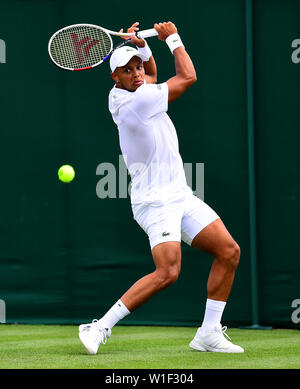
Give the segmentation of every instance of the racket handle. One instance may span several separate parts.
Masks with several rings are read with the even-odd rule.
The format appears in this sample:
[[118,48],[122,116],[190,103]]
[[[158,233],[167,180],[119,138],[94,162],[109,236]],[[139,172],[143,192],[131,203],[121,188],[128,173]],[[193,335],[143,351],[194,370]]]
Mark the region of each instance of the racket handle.
[[141,31],[140,30],[137,34],[137,36],[140,38],[145,39],[143,38],[153,37],[158,35],[158,32],[153,28],[154,29],[149,29]]

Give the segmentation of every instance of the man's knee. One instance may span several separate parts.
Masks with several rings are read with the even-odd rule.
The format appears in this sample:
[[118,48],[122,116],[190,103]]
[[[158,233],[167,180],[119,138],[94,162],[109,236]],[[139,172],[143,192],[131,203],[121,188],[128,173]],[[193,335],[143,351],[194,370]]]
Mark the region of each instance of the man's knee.
[[156,275],[155,280],[157,284],[157,289],[163,289],[175,283],[179,276],[181,265],[181,253],[180,244],[177,242],[167,242],[162,244],[155,247],[153,251],[154,262],[156,266],[155,275]]
[[241,251],[239,245],[233,240],[228,242],[220,249],[216,256],[217,259],[222,261],[234,268],[237,268],[238,264],[239,264],[240,256]]
[[179,271],[177,266],[169,266],[168,268],[156,270],[158,287],[160,289],[164,289],[170,286],[176,282],[179,276]]

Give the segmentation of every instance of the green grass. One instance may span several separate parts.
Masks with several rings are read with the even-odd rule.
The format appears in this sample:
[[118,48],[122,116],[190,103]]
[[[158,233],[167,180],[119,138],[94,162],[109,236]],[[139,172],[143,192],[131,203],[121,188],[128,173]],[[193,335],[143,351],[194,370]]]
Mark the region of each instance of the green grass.
[[296,330],[263,330],[231,329],[227,331],[233,342],[245,348],[245,354],[200,353],[189,348],[189,342],[194,336],[196,329],[187,327],[174,327],[118,326],[114,327],[112,335],[107,344],[101,346],[97,355],[88,355],[78,339],[78,326],[40,325],[8,325],[0,324],[0,369],[170,369],[293,369],[300,369],[300,332]]

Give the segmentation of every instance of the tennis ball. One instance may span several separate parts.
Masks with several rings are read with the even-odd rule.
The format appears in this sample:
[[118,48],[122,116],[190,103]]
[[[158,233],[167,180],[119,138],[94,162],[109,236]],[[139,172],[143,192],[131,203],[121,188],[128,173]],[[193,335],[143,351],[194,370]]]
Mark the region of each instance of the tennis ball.
[[74,178],[75,176],[75,172],[72,166],[68,165],[64,165],[60,167],[58,171],[58,176],[61,181],[67,183],[71,182]]

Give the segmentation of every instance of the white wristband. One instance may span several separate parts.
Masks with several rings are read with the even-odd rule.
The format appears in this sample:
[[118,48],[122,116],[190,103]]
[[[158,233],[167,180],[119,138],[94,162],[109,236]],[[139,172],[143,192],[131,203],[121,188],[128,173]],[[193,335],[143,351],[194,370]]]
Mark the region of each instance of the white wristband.
[[184,47],[184,46],[179,35],[180,34],[175,33],[167,37],[165,41],[169,48],[173,55],[174,50],[179,47]]
[[143,47],[137,47],[138,52],[146,56],[148,59],[149,60],[152,55],[152,52],[145,39],[145,46]]

